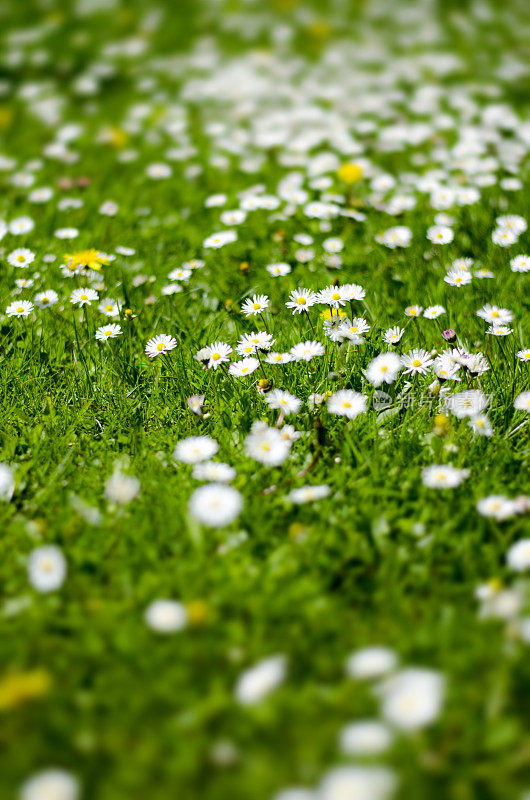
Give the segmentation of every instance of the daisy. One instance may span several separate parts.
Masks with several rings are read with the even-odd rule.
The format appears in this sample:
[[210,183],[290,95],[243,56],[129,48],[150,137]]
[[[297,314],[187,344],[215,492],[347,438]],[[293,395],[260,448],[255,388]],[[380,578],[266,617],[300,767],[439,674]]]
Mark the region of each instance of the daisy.
[[328,305],[334,308],[338,308],[345,305],[345,299],[342,293],[341,287],[337,286],[329,286],[317,294],[317,302],[323,304]]
[[331,237],[326,239],[322,242],[322,246],[324,250],[328,253],[338,253],[342,251],[344,247],[344,243],[343,240],[337,237]]
[[422,311],[423,311],[423,307],[422,307],[418,305],[413,305],[407,307],[404,312],[406,316],[411,317],[418,317],[420,316]]
[[34,227],[34,221],[29,217],[25,216],[21,216],[12,220],[9,224],[8,228],[10,233],[14,235],[23,235],[32,231]]
[[397,784],[396,772],[385,766],[366,764],[336,766],[326,773],[320,782],[315,796],[320,800],[389,800],[394,796]]
[[119,308],[118,303],[114,300],[110,298],[105,298],[99,303],[98,310],[106,316],[113,317],[119,315]]
[[530,349],[522,349],[517,352],[517,357],[522,361],[526,362],[530,362]]
[[228,483],[236,477],[236,470],[227,464],[222,462],[207,461],[195,464],[192,473],[192,477],[197,480],[219,483]]
[[459,419],[475,416],[482,413],[488,404],[488,399],[482,391],[478,390],[467,390],[449,396],[446,401],[447,409]]
[[314,485],[312,486],[308,486],[292,490],[287,497],[287,499],[296,504],[301,504],[325,498],[330,494],[330,487],[327,485]]
[[177,340],[173,337],[167,334],[160,334],[148,340],[145,348],[145,352],[150,358],[154,358],[162,353],[170,351],[177,347]]
[[60,588],[66,576],[67,569],[66,562],[61,550],[56,545],[46,545],[37,548],[32,551],[29,557],[27,567],[29,580],[32,586],[38,591],[42,593],[47,593]]
[[363,341],[362,335],[370,330],[370,326],[365,318],[353,318],[353,319],[342,322],[339,328],[340,332],[344,338],[351,340],[355,343],[361,343]]
[[281,277],[286,275],[291,272],[291,267],[288,263],[282,262],[267,264],[266,268],[270,275],[274,277]]
[[22,317],[26,318],[33,312],[34,308],[33,303],[26,301],[22,300],[11,303],[6,309],[6,314],[9,316]]
[[10,253],[7,258],[9,264],[16,267],[26,268],[34,261],[35,255],[32,251],[26,248],[18,248]]
[[456,363],[451,356],[444,354],[439,356],[434,360],[433,367],[435,373],[440,380],[451,380],[460,381],[460,377],[457,375],[460,368],[460,364]]
[[492,436],[494,432],[490,422],[486,414],[477,414],[469,419],[468,423],[473,432],[479,435],[483,436],[488,437]]
[[269,405],[270,408],[281,411],[284,415],[297,413],[303,402],[288,392],[278,389],[274,389],[264,397],[265,402]]
[[229,362],[229,355],[232,351],[232,347],[224,342],[218,341],[213,343],[206,348],[208,356],[208,368],[212,368],[216,370],[224,363]]
[[282,438],[283,438],[290,443],[296,441],[302,437],[302,433],[296,430],[293,425],[286,424],[281,427],[280,431]]
[[57,293],[53,290],[47,290],[37,294],[34,299],[35,305],[40,308],[48,307],[54,305],[58,302],[58,297]]
[[107,499],[111,504],[120,505],[128,505],[136,498],[141,488],[141,484],[137,477],[125,474],[117,464],[112,473],[106,482],[105,487],[105,495]]
[[177,443],[173,452],[173,459],[184,463],[193,464],[210,459],[218,452],[219,446],[215,440],[208,436],[192,436],[181,440]]
[[500,228],[511,230],[516,234],[519,235],[527,230],[527,223],[525,219],[518,215],[506,215],[497,217],[495,221]]
[[232,362],[229,367],[229,373],[237,377],[243,377],[252,374],[260,365],[259,359],[252,357],[248,357],[236,362]]
[[146,171],[147,176],[152,179],[157,180],[169,178],[172,174],[172,169],[168,164],[161,162],[156,162],[147,166]]
[[485,268],[481,268],[481,269],[474,271],[473,275],[478,278],[481,279],[489,279],[494,277],[494,273],[492,271]]
[[12,469],[8,464],[0,463],[0,499],[6,501],[10,501],[13,495],[15,488],[15,481]]
[[397,344],[401,339],[404,333],[404,329],[397,326],[389,328],[383,333],[383,337],[384,341],[388,344]]
[[363,300],[366,294],[365,289],[361,286],[357,284],[346,284],[341,287],[341,292],[343,297],[346,301],[350,301],[354,300],[359,301]]
[[400,730],[412,731],[422,728],[434,721],[440,713],[444,695],[444,677],[439,673],[431,669],[408,668],[394,674],[381,686],[380,691],[382,699],[382,715],[387,721]]
[[204,404],[205,399],[205,395],[193,395],[188,397],[186,401],[189,410],[197,416],[202,417],[202,408]]
[[291,308],[293,314],[300,313],[306,310],[317,302],[317,295],[311,290],[303,288],[299,288],[290,292],[289,301],[285,303],[286,307]]
[[144,615],[144,619],[147,626],[158,633],[165,634],[173,633],[181,630],[185,628],[188,622],[188,616],[185,606],[180,602],[168,599],[159,599],[152,602],[145,611]]
[[284,364],[292,361],[292,357],[290,353],[269,352],[265,359],[266,363],[273,364]]
[[54,236],[59,239],[66,240],[73,239],[77,237],[79,233],[78,229],[71,227],[63,228],[58,229],[54,232]]
[[349,419],[353,419],[362,413],[365,413],[367,404],[366,397],[360,393],[352,390],[339,390],[330,396],[327,402],[327,408],[330,413],[345,416]]
[[195,490],[189,499],[188,510],[191,517],[202,524],[212,527],[223,527],[234,521],[241,512],[243,505],[243,500],[240,492],[230,486],[219,483],[210,483]]
[[525,411],[530,412],[530,391],[526,391],[521,393],[515,398],[514,403],[514,408],[517,410],[521,410]]
[[530,568],[530,538],[526,538],[518,541],[509,548],[506,558],[508,566],[515,571],[523,571]]
[[510,309],[501,308],[495,305],[485,304],[482,308],[477,311],[476,314],[487,322],[493,325],[502,325],[510,323],[513,319],[513,313]]
[[312,360],[315,357],[324,355],[325,351],[324,347],[320,342],[308,340],[309,341],[302,342],[295,345],[291,348],[290,353],[294,361],[299,361],[304,360],[308,362]]
[[469,475],[469,470],[465,469],[458,469],[450,465],[433,465],[422,469],[422,481],[425,486],[429,488],[457,488]]
[[478,513],[486,517],[493,517],[500,521],[516,514],[516,504],[503,495],[491,495],[486,497],[479,499],[476,505]]
[[179,267],[170,272],[168,275],[168,279],[171,281],[187,281],[192,274],[192,270]]
[[224,211],[220,216],[220,220],[222,224],[229,225],[238,225],[245,221],[247,214],[245,210],[238,209]]
[[520,255],[510,260],[510,267],[513,272],[520,272],[524,273],[530,271],[530,257],[526,255]]
[[441,315],[445,313],[445,308],[440,305],[431,306],[426,308],[423,314],[424,317],[430,319],[436,319]]
[[16,287],[20,289],[27,288],[32,288],[34,284],[34,280],[30,278],[18,278],[20,279],[15,279],[15,283]]
[[183,268],[192,270],[199,269],[205,266],[205,261],[200,259],[191,259],[190,261],[184,262],[182,266]]
[[402,366],[400,357],[394,351],[380,354],[370,362],[365,372],[365,376],[370,383],[377,388],[383,383],[393,383],[397,378]]
[[506,325],[490,325],[486,332],[488,335],[501,336],[507,336],[513,333],[513,329]]
[[346,674],[351,678],[364,680],[369,679],[378,679],[394,671],[398,663],[398,660],[395,652],[389,648],[377,645],[358,650],[354,652],[347,658],[345,666]]
[[474,263],[474,259],[470,258],[458,258],[453,261],[451,267],[451,271],[464,271],[469,272]]
[[284,682],[287,670],[285,657],[281,655],[276,655],[263,660],[243,672],[237,682],[235,689],[235,696],[238,702],[245,706],[253,705],[263,699]]
[[515,232],[506,228],[496,228],[492,233],[491,238],[493,243],[498,245],[502,247],[508,247],[517,242],[518,236]]
[[443,245],[452,242],[454,235],[452,229],[447,226],[441,225],[436,225],[430,227],[427,231],[427,238],[435,244]]
[[98,293],[94,289],[88,288],[80,288],[73,291],[70,297],[70,302],[75,305],[82,307],[86,305],[91,305],[92,302],[98,300]]
[[242,335],[237,346],[237,352],[241,355],[249,355],[258,351],[265,351],[270,350],[275,341],[270,334],[265,331],[259,331]]
[[162,287],[161,292],[162,296],[170,296],[183,291],[183,289],[181,285],[177,283],[173,283]]
[[265,295],[254,295],[253,297],[246,300],[241,307],[241,312],[248,317],[261,313],[269,307],[269,298]]
[[116,324],[109,324],[111,325],[101,327],[96,329],[95,334],[95,338],[100,341],[105,341],[112,338],[115,338],[122,334],[122,330],[120,325]]
[[37,773],[25,781],[21,787],[20,791],[19,800],[79,800],[81,794],[79,782],[72,774],[64,770],[56,768],[50,768]]
[[269,427],[266,423],[259,421],[253,423],[250,433],[247,436],[244,443],[246,454],[250,457],[268,466],[278,466],[283,463],[289,454],[290,450],[290,442],[283,437],[278,429]]
[[403,374],[426,374],[433,363],[433,359],[429,353],[423,349],[415,349],[406,354],[402,355],[401,359],[402,365],[405,369]]
[[460,357],[459,361],[471,374],[479,376],[489,370],[489,365],[487,360],[483,354],[479,352],[473,354],[465,353]]
[[386,725],[378,720],[361,720],[350,724],[343,728],[340,734],[340,746],[341,750],[345,755],[352,756],[372,756],[381,754],[389,748],[393,741],[393,734],[390,728]]
[[452,270],[444,277],[444,281],[449,285],[458,287],[468,285],[472,280],[472,274],[468,272],[464,271],[458,271]]
[[237,233],[232,229],[213,234],[205,239],[202,246],[206,249],[218,249],[225,245],[233,242],[237,240]]
[[382,244],[391,249],[398,247],[409,247],[412,239],[412,232],[409,227],[401,226],[397,226],[388,229],[382,234],[376,236],[375,238],[377,242]]

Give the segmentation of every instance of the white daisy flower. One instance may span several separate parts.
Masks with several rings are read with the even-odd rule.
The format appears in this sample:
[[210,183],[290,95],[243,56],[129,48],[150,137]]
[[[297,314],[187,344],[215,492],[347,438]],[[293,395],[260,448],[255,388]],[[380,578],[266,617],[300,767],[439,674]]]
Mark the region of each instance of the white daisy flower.
[[450,465],[432,465],[422,470],[422,481],[425,486],[429,488],[457,488],[469,475],[469,470],[456,468]]
[[291,308],[293,314],[300,313],[306,310],[317,302],[317,295],[311,290],[303,288],[299,288],[290,292],[289,299],[285,304],[287,308]]
[[32,586],[38,591],[42,593],[47,593],[55,590],[61,587],[65,579],[67,571],[66,561],[60,548],[54,545],[44,545],[33,550],[29,556],[27,568],[29,580]]
[[8,263],[13,266],[22,268],[26,268],[34,261],[35,255],[32,251],[26,248],[18,248],[10,253],[7,258]]
[[50,289],[39,293],[35,296],[34,301],[35,305],[40,308],[45,308],[54,305],[58,302],[58,296],[55,291]]
[[265,395],[264,399],[271,409],[279,410],[285,415],[297,413],[303,402],[288,392],[279,389],[275,389]]
[[210,459],[218,452],[219,446],[215,440],[208,436],[192,436],[181,440],[177,443],[173,452],[173,458],[177,461],[190,464],[193,464]]
[[248,357],[236,362],[232,362],[229,367],[229,373],[236,377],[244,377],[253,373],[260,365],[259,359],[252,357]]
[[383,383],[392,383],[397,379],[398,375],[402,368],[402,363],[400,358],[394,351],[380,354],[370,362],[365,372],[365,377],[371,384],[377,388]]
[[34,308],[33,303],[29,301],[20,300],[12,303],[7,306],[6,310],[6,314],[10,317],[14,316],[17,317],[22,317],[26,318],[33,312]]
[[71,294],[70,298],[70,302],[75,305],[82,307],[86,305],[91,305],[92,302],[98,300],[98,292],[93,289],[87,287],[85,288],[79,288],[74,290]]
[[218,483],[210,483],[195,490],[189,500],[188,509],[190,516],[202,524],[212,527],[223,527],[234,521],[242,510],[243,502],[240,492],[230,486]]
[[433,363],[433,360],[430,353],[423,349],[414,349],[405,354],[401,358],[402,365],[404,368],[404,374],[427,374]]
[[152,358],[154,358],[162,353],[169,352],[177,347],[177,340],[173,337],[167,334],[161,334],[149,339],[145,347],[145,354]]
[[327,403],[327,408],[330,413],[337,415],[345,416],[349,419],[353,419],[362,413],[366,413],[367,403],[366,397],[360,393],[352,390],[339,390],[329,397]]
[[122,330],[120,325],[116,324],[109,324],[109,325],[100,327],[96,329],[95,334],[96,340],[101,341],[105,341],[112,338],[115,338],[122,334]]
[[152,602],[145,611],[144,615],[144,619],[148,627],[157,632],[163,634],[169,634],[177,632],[185,628],[188,622],[188,615],[185,606],[180,602],[168,599],[159,599]]

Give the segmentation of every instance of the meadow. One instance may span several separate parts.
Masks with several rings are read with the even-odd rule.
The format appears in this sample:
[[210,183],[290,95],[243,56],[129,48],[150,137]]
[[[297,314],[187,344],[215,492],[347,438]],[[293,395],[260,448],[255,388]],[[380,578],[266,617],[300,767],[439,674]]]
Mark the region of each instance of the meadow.
[[467,3],[216,2],[136,3],[78,0],[70,9],[57,2],[5,2],[0,10],[0,520],[0,800],[424,800],[527,800],[530,796],[530,536],[529,110],[528,9],[516,0]]

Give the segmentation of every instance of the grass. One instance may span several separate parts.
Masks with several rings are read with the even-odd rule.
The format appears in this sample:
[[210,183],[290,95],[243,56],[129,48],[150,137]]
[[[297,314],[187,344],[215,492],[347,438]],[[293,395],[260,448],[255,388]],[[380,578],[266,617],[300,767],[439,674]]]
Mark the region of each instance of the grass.
[[[515,125],[488,146],[495,183],[480,188],[479,203],[451,207],[453,243],[435,246],[424,235],[438,213],[406,175],[442,167],[447,182],[469,182],[437,147],[454,146],[466,115],[450,104],[456,89],[481,110],[489,101],[469,87],[469,80],[495,86],[523,119],[527,102],[494,70],[505,52],[518,54],[517,5],[496,9],[492,25],[474,19],[474,42],[504,35],[485,74],[474,72],[476,54],[456,49],[464,63],[457,75],[390,80],[403,95],[390,103],[391,120],[428,120],[443,110],[456,124],[393,153],[378,149],[376,134],[356,133],[364,157],[397,179],[395,194],[413,194],[417,206],[394,217],[375,207],[368,175],[348,189],[330,168],[330,191],[367,216],[362,222],[338,216],[325,231],[302,211],[250,211],[235,242],[215,251],[202,248],[205,238],[221,228],[219,213],[239,206],[238,194],[259,182],[272,195],[287,172],[300,171],[311,200],[321,197],[307,173],[310,156],[294,167],[281,165],[288,143],[266,150],[256,172],[246,172],[241,161],[260,152],[255,144],[229,155],[223,168],[211,164],[220,151],[207,124],[220,120],[236,142],[233,103],[179,100],[178,90],[192,75],[185,6],[145,37],[148,51],[128,60],[103,48],[137,31],[145,10],[123,7],[115,14],[39,16],[16,5],[6,11],[6,31],[37,28],[36,42],[5,49],[23,53],[19,63],[5,55],[2,71],[9,85],[1,104],[2,150],[18,164],[1,172],[0,218],[32,217],[36,226],[26,235],[7,233],[0,243],[0,308],[49,288],[59,293],[58,305],[0,321],[1,460],[13,469],[16,485],[11,501],[0,504],[1,799],[15,797],[25,779],[53,765],[77,775],[83,797],[95,800],[269,798],[286,786],[314,786],[337,763],[357,763],[338,748],[338,734],[348,722],[380,715],[371,685],[346,676],[343,663],[352,651],[378,643],[396,650],[401,664],[436,669],[447,682],[443,707],[431,724],[411,734],[397,733],[390,751],[373,760],[388,765],[400,777],[396,798],[517,799],[530,787],[529,660],[518,625],[530,608],[530,584],[506,566],[507,549],[528,533],[528,517],[519,513],[502,522],[477,514],[476,501],[492,494],[530,494],[528,417],[513,408],[514,397],[530,388],[528,366],[514,354],[530,344],[528,275],[510,271],[509,259],[529,251],[526,234],[506,250],[491,242],[498,215],[530,216],[526,158],[516,162],[521,191],[504,191],[498,181],[507,175],[498,141],[520,143]],[[491,368],[481,378],[494,436],[474,435],[466,421],[449,415],[445,435],[433,433],[440,397],[428,394],[434,375],[400,377],[388,390],[395,399],[409,387],[415,403],[377,414],[363,370],[385,346],[380,333],[393,324],[407,329],[397,351],[447,348],[440,331],[451,326],[470,350],[486,352]],[[256,419],[275,427],[277,416],[256,390],[257,374],[240,380],[202,366],[193,358],[199,349],[219,339],[234,346],[241,334],[264,327],[260,318],[246,319],[238,309],[255,292],[271,298],[265,321],[281,352],[308,338],[325,343],[325,356],[280,367],[265,365],[267,378],[305,402],[290,422],[303,434],[281,467],[267,467],[248,457],[243,443]],[[330,32],[308,31],[304,14],[248,8],[248,21],[264,15],[265,23],[250,41],[223,26],[236,9],[203,5],[190,12],[190,31],[215,33],[224,59],[239,59],[268,40],[267,25],[293,24],[293,48],[307,75],[332,42],[352,31],[329,11]],[[200,483],[171,457],[177,440],[206,434],[220,443],[217,459],[233,465],[244,510],[224,528],[202,527],[188,512],[188,499]],[[284,302],[299,285],[319,290],[336,281],[362,284],[367,298],[353,307],[372,326],[362,346],[341,348],[324,337],[319,307],[292,317]],[[120,300],[122,336],[96,343],[94,330],[107,322],[94,303],[81,311],[69,302],[72,289],[87,285],[87,277],[63,278],[64,254],[92,247],[111,254],[120,246],[136,250],[102,267],[100,296]],[[287,656],[286,681],[260,703],[244,708],[233,694],[243,670],[277,652]],[[34,547],[57,544],[67,560],[68,575],[58,591],[42,594],[28,581],[27,559]],[[185,630],[164,638],[147,627],[143,612],[152,601],[166,596],[186,604],[189,620]],[[368,412],[351,421],[308,406],[308,395],[348,388],[368,397]],[[481,618],[475,588],[495,578],[520,598],[520,609],[507,619]],[[65,107],[51,126],[41,122],[21,88],[42,79],[51,80]],[[454,490],[429,489],[421,481],[421,469],[439,462],[471,470],[469,479]],[[105,484],[117,464],[141,483],[139,495],[129,505],[115,506],[105,497]],[[456,289],[442,280],[452,260],[469,256],[495,276]],[[61,126],[73,122],[83,126],[70,148],[80,156],[72,165],[42,154]],[[492,338],[476,312],[487,302],[513,311],[512,335]],[[73,80],[96,63],[114,67],[94,96],[76,97]],[[169,271],[195,257],[206,261],[176,295],[162,295]],[[443,97],[433,112],[414,113],[407,107],[414,90],[435,80]],[[10,677],[44,669],[50,684],[27,697],[6,690]],[[398,223],[412,229],[411,247],[390,249],[375,240],[380,232]],[[287,500],[291,489],[307,485],[330,485],[328,497],[298,507]],[[178,348],[151,361],[143,352],[147,340],[160,332],[176,337]],[[342,269],[327,268],[321,244],[329,236],[343,239]],[[413,303],[446,307],[439,320],[406,318],[404,308]],[[26,271],[11,266],[6,257],[17,247],[28,247],[37,257]],[[34,187],[13,186],[12,175],[39,158]],[[296,260],[301,232],[314,237],[315,256],[306,264]],[[145,175],[149,163],[169,162],[173,177],[154,181]],[[273,279],[263,267],[279,260],[292,264],[290,275]],[[204,417],[193,416],[185,402],[192,394],[205,394]],[[27,197],[36,186],[52,186],[53,199],[37,205]],[[387,61],[378,68],[392,77],[396,43],[383,38]],[[380,131],[388,124],[383,107],[362,115]],[[186,120],[185,135],[169,133],[165,123],[169,114]],[[168,160],[167,150],[192,143],[195,150],[182,160]],[[221,191],[229,195],[225,208],[205,208],[205,199]],[[53,232],[70,225],[80,232],[75,240],[60,240]],[[14,296],[15,279],[32,276],[35,285]],[[180,70],[156,61],[176,52],[183,58]],[[98,213],[106,199],[119,203],[116,217]],[[61,198],[81,198],[82,208],[58,209]],[[119,131],[114,146],[99,135],[108,125]],[[442,17],[438,27],[446,37],[455,19]],[[143,103],[148,111],[132,125],[132,110]],[[128,164],[118,159],[130,147],[139,155]],[[52,56],[40,68],[39,48]],[[417,33],[412,54],[424,52]],[[325,142],[309,155],[334,148]]]

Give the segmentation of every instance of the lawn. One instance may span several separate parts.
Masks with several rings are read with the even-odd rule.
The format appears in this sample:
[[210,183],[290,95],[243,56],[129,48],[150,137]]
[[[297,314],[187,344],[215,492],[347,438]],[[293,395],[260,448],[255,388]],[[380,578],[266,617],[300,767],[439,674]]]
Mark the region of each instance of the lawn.
[[529,15],[524,3],[331,2],[188,0],[171,3],[5,1],[0,10],[0,521],[0,800],[505,800],[530,798],[530,355],[528,221],[530,214]]

